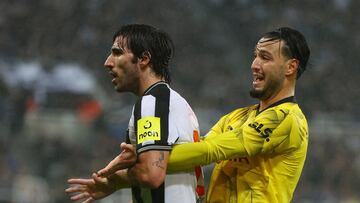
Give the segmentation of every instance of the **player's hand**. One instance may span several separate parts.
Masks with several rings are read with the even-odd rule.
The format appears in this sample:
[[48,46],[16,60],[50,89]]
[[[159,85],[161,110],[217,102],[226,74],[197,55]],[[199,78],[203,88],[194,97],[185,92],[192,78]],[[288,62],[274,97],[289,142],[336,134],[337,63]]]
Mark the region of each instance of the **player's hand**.
[[92,176],[92,179],[70,179],[69,178],[68,183],[72,184],[72,186],[66,189],[65,192],[72,197],[69,198],[73,201],[77,201],[80,200],[84,203],[90,203],[96,200],[101,199],[111,194],[115,191],[116,191],[116,185],[110,181],[106,178],[99,177],[95,172]]
[[131,145],[132,144],[127,144],[123,142],[120,145],[121,150],[122,148],[122,152],[116,157],[104,168],[98,171],[97,174],[101,177],[108,177],[113,174],[117,171],[123,169],[131,167],[136,163],[137,157],[136,150],[135,146]]

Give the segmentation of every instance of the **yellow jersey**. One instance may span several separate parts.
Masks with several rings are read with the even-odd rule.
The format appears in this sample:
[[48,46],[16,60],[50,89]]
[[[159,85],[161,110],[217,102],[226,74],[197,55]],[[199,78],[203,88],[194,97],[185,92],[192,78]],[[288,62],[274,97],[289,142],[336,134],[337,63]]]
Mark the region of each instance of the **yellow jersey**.
[[172,172],[190,169],[197,165],[204,165],[214,162],[218,162],[215,166],[211,178],[207,196],[207,202],[212,203],[243,203],[252,202],[287,203],[291,201],[296,186],[300,177],[304,164],[306,156],[308,143],[308,128],[306,119],[300,108],[294,101],[294,97],[290,97],[277,102],[261,112],[258,112],[258,105],[255,105],[238,109],[222,117],[201,142],[178,145],[173,148],[168,165],[168,170]]

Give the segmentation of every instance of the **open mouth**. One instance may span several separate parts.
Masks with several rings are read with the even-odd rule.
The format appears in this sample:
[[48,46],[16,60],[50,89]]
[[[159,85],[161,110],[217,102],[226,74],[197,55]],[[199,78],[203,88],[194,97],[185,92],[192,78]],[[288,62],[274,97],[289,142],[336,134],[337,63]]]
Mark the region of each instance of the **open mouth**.
[[112,80],[111,81],[113,85],[116,85],[118,83],[116,82],[117,74],[115,72],[111,71],[109,71],[109,73],[112,77]]
[[257,75],[253,75],[253,85],[259,84],[260,82],[264,80],[264,76],[263,75],[259,75],[255,74]]
[[117,77],[116,73],[112,71],[109,71],[109,73],[113,78]]

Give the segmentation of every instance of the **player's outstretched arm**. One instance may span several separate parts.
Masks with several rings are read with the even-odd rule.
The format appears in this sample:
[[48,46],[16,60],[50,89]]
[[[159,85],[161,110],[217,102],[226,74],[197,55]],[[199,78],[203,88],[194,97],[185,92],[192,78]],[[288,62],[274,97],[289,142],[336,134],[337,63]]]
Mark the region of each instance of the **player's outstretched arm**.
[[[198,165],[206,165],[217,161],[224,160],[236,157],[246,157],[253,156],[260,154],[272,153],[281,143],[288,144],[283,141],[288,138],[291,130],[299,128],[294,124],[298,123],[294,115],[280,111],[270,110],[259,115],[253,122],[246,125],[241,128],[211,136],[205,139],[204,141],[195,143],[187,143],[174,146],[171,153],[168,166],[168,172],[175,172],[189,170]],[[296,149],[301,141],[296,142],[296,144],[290,145],[276,150],[291,150]]]
[[209,139],[205,139],[204,141],[193,143],[186,143],[179,145],[174,146],[170,154],[168,166],[168,173],[191,170],[196,166],[201,165],[205,165],[222,160],[229,159],[235,157],[243,157],[248,156],[248,153],[244,146],[244,144],[242,140],[242,136],[240,131],[235,132],[231,131],[222,134],[218,136],[214,136]]
[[136,150],[135,146],[131,145],[132,144],[127,144],[123,142],[120,145],[121,150],[122,148],[122,152],[116,157],[104,168],[98,171],[97,174],[101,177],[107,177],[113,174],[117,171],[123,169],[131,167],[136,163],[137,157]]
[[91,179],[69,179],[68,182],[72,185],[64,191],[72,197],[69,198],[73,201],[77,201],[80,200],[84,203],[90,203],[94,201],[95,200],[101,199],[113,193],[116,189],[115,181],[107,178],[102,178],[98,176],[94,173]]

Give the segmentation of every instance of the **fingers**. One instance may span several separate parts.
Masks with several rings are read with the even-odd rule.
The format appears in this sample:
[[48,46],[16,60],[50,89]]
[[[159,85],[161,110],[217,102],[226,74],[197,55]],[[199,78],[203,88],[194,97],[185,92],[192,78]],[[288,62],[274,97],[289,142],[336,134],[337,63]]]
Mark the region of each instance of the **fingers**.
[[102,169],[97,172],[98,176],[103,177],[108,177],[110,174],[111,176],[111,174],[108,169],[109,165],[107,166],[106,167]]
[[86,200],[81,203],[90,203],[94,202],[94,199],[90,197],[91,198],[89,198]]
[[92,179],[68,179],[68,181],[66,181],[70,184],[74,184],[85,185],[90,185],[94,184],[94,180]]
[[92,177],[96,184],[97,183],[101,183],[102,182],[102,178],[96,173],[94,173],[93,172]]
[[98,171],[97,174],[102,177],[107,177],[111,174],[108,169],[109,168],[111,168],[111,166],[109,166],[111,162],[106,166],[106,167]]
[[108,184],[106,183],[108,183],[106,178],[100,177],[98,174],[94,173],[92,175],[93,181],[94,179],[95,184],[106,185]]
[[124,148],[123,147],[128,144],[124,143],[126,142],[122,142],[120,145],[120,147],[123,151]]
[[69,178],[68,183],[72,184],[76,184],[76,186],[73,186],[66,189],[65,192],[68,193],[83,192],[87,190],[87,188],[95,184],[95,183],[93,179],[70,179]]
[[84,186],[76,186],[68,188],[64,191],[67,193],[68,193],[83,192],[87,190],[88,189]]
[[73,201],[75,201],[87,198],[91,198],[90,194],[88,192],[85,192],[81,193],[71,197],[70,199]]
[[76,201],[82,199],[91,197],[89,193],[88,194],[89,188],[91,188],[95,183],[96,182],[92,179],[70,179],[69,178],[68,183],[73,184],[78,184],[75,186],[73,186],[66,189],[65,192],[66,193],[70,195],[73,193],[80,193],[69,198],[73,201]]
[[135,152],[135,147],[131,144],[127,144],[124,142],[123,141],[120,145],[120,147],[122,150],[127,151]]
[[118,170],[122,168],[117,165],[117,164],[122,162],[119,161],[119,156],[118,156],[110,162],[106,167],[98,171],[97,174],[102,177],[107,177],[116,172]]
[[115,173],[116,171],[130,167],[136,162],[136,150],[134,146],[130,144],[127,144],[124,142],[120,144],[120,148],[122,149],[122,152],[116,157],[104,168],[98,171],[97,174],[102,177],[107,177]]

